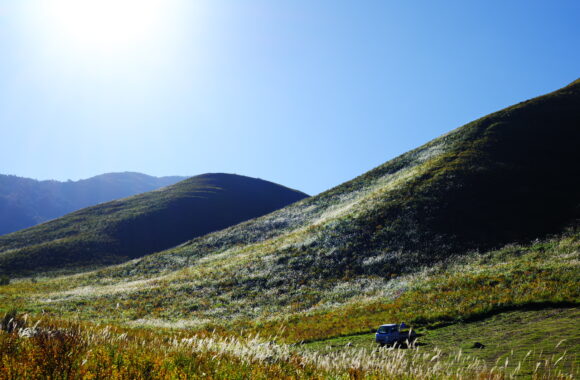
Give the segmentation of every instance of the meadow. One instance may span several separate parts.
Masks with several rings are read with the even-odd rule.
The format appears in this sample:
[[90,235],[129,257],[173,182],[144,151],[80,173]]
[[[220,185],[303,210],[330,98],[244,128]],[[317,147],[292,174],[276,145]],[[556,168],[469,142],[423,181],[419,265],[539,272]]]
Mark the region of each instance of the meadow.
[[[580,340],[577,334],[580,235],[571,231],[565,235],[525,245],[510,245],[498,250],[462,256],[412,275],[389,279],[383,286],[369,287],[370,281],[345,279],[318,296],[327,301],[303,306],[254,295],[241,299],[212,298],[199,291],[199,302],[207,305],[205,309],[190,310],[188,297],[179,295],[159,279],[135,285],[133,289],[108,285],[78,288],[84,276],[32,281],[25,279],[0,287],[3,308],[19,308],[17,328],[2,335],[4,373],[13,376],[46,377],[46,371],[56,371],[57,377],[166,378],[375,378],[573,378],[579,375],[578,359]],[[423,335],[415,349],[378,349],[370,332],[381,323],[406,321]],[[260,304],[269,312],[235,316],[227,309],[241,305],[246,308]],[[46,356],[70,358],[69,362],[44,366]],[[474,350],[469,346],[480,339],[488,346],[483,350]],[[144,288],[159,286],[163,287],[144,298]],[[184,278],[172,277],[173,283],[183,285]],[[121,294],[137,292],[132,298],[122,299]],[[170,292],[176,295],[169,300],[162,295]],[[539,330],[543,333],[531,336],[529,332]],[[140,309],[143,315],[131,314]]]
[[98,378],[121,379],[176,379],[183,378],[228,379],[315,378],[352,379],[433,379],[438,378],[503,379],[524,376],[536,379],[573,379],[575,372],[566,372],[562,365],[565,353],[558,357],[531,351],[516,363],[512,363],[513,355],[489,365],[484,361],[465,354],[460,350],[450,356],[437,348],[426,350],[415,348],[406,349],[388,348],[374,349],[358,348],[340,352],[319,353],[315,351],[298,351],[292,346],[277,343],[258,337],[238,338],[220,334],[192,334],[187,332],[138,330],[49,319],[35,320],[27,316],[11,315],[2,324],[4,332],[0,334],[0,379],[7,379],[91,379]]

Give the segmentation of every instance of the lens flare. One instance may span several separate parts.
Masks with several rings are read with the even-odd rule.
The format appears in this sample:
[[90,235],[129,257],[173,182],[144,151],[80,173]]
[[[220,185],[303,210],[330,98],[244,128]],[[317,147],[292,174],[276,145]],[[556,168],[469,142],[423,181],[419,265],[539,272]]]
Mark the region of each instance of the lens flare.
[[115,54],[126,49],[130,49],[135,46],[144,45],[162,31],[163,11],[163,1],[159,0],[47,0],[42,3],[41,16],[54,36],[63,47],[76,49],[80,51],[102,54],[111,53]]

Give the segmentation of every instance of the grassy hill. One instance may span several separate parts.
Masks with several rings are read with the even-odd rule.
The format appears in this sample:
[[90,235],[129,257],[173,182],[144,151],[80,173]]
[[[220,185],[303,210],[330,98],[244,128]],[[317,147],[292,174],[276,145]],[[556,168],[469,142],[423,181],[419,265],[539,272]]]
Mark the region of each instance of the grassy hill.
[[9,233],[32,226],[83,208],[153,190],[173,184],[187,178],[174,176],[162,177],[154,177],[139,173],[126,172],[124,173],[109,173],[82,180],[62,182],[51,180],[43,181],[7,175],[0,175],[0,235]]
[[[224,378],[236,373],[259,378],[282,376],[352,378],[504,378],[520,372],[548,379],[565,370],[577,374],[578,343],[558,345],[553,336],[533,336],[531,329],[554,322],[576,327],[580,292],[580,233],[578,229],[580,170],[580,80],[567,87],[483,117],[388,162],[336,188],[252,220],[199,237],[177,247],[94,272],[34,282],[24,279],[0,288],[0,298],[5,306],[48,316],[105,322],[118,329],[118,334],[158,342],[156,348],[132,350],[139,358],[156,357],[163,365],[151,358],[151,368],[170,368]],[[511,345],[490,344],[486,355],[454,354],[435,348],[405,352],[362,350],[352,354],[325,352],[325,342],[342,337],[366,336],[381,323],[405,321],[414,327],[429,330],[427,338],[445,337],[453,325],[463,323],[471,332],[508,328],[511,319],[493,319],[512,312],[530,325],[514,329],[525,335],[519,342],[537,341],[539,347],[550,347],[553,357],[544,358],[542,353],[523,354],[522,349],[510,355]],[[190,342],[203,364],[174,358],[184,341]],[[460,348],[471,336],[456,339]],[[142,337],[159,333],[160,338]],[[506,363],[489,363],[499,358]],[[308,345],[317,352],[309,355]],[[255,334],[270,338],[254,339]]]
[[[401,156],[349,182],[266,215],[195,239],[174,248],[79,278],[68,285],[103,285],[92,303],[135,281],[147,281],[147,286],[130,285],[123,299],[151,305],[138,313],[145,317],[153,310],[163,318],[198,317],[203,320],[214,314],[254,318],[271,314],[272,310],[299,311],[343,301],[374,289],[391,289],[402,292],[406,287],[404,278],[430,268],[457,262],[477,251],[492,251],[507,244],[520,244],[532,253],[536,248],[526,242],[562,232],[565,226],[575,226],[579,214],[580,152],[577,148],[580,140],[580,80],[563,89],[513,106],[470,123]],[[164,210],[187,183],[197,189],[199,176],[168,189],[82,211],[45,225],[0,239],[4,250],[0,258],[23,270],[27,262],[16,260],[44,246],[39,237],[50,236],[51,243],[64,259],[62,245],[72,239],[77,250],[103,237],[117,239],[119,231],[137,239],[128,241],[148,247],[148,253],[156,250],[155,240],[140,228],[148,228],[139,216],[144,204],[151,212],[161,205]],[[83,224],[75,221],[89,216],[96,219],[90,231],[82,231]],[[172,228],[155,225],[163,237],[167,231],[178,230],[182,221],[175,219]],[[132,259],[143,254],[106,250]],[[173,294],[156,308],[157,297]],[[134,236],[128,226],[140,226]],[[195,220],[197,224],[207,226],[207,220]],[[253,297],[250,308],[242,302]],[[219,229],[212,225],[207,231]],[[122,220],[107,219],[122,216]]]
[[275,210],[305,197],[305,194],[265,181],[242,176],[223,174],[207,174],[194,177],[162,189],[102,204],[75,212],[58,219],[21,231],[0,237],[0,271],[12,275],[30,273],[36,274],[40,271],[96,265],[114,264],[174,246],[194,237],[208,233]]
[[345,275],[390,275],[413,270],[414,266],[426,265],[453,254],[496,248],[508,243],[524,242],[559,232],[579,217],[580,153],[578,148],[580,140],[580,80],[558,91],[518,104],[477,120],[398,157],[342,185],[266,216],[195,240],[183,247],[156,255],[116,270],[120,273],[172,270],[181,268],[186,258],[191,266],[200,258],[217,252],[234,257],[243,244],[243,252],[272,255],[264,281],[271,284],[279,274],[293,274],[297,281],[319,278],[339,278]]
[[498,247],[508,243],[522,242],[559,232],[578,218],[580,174],[578,143],[580,139],[580,113],[577,106],[580,99],[580,81],[553,93],[519,104],[477,120],[390,161],[349,182],[261,218],[197,239],[178,249],[161,253],[115,270],[123,276],[128,272],[141,273],[172,270],[184,267],[184,260],[194,267],[198,259],[220,252],[220,257],[235,256],[241,251],[260,256],[272,255],[263,283],[268,284],[285,279],[291,273],[296,282],[316,278],[340,278],[349,275],[395,275],[455,254]]

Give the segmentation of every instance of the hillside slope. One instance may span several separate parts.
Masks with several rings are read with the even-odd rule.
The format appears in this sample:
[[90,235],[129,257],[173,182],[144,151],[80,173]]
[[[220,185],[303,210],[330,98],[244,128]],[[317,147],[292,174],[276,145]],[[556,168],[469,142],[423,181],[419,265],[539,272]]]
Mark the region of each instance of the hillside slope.
[[108,173],[82,180],[62,182],[52,180],[42,181],[7,175],[0,175],[0,235],[9,233],[32,226],[83,208],[153,190],[176,183],[187,178],[174,176],[162,177],[154,177],[139,173],[126,172],[124,173]]
[[[249,378],[266,367],[264,377],[397,378],[419,373],[418,378],[506,378],[520,375],[541,378],[577,378],[578,337],[565,330],[576,326],[580,300],[580,256],[578,147],[580,119],[580,80],[559,91],[522,103],[474,121],[323,194],[300,201],[273,213],[200,237],[176,247],[119,265],[87,273],[34,280],[22,279],[0,287],[0,311],[18,310],[48,318],[97,321],[107,337],[116,330],[119,336],[91,347],[91,352],[113,352],[120,342],[137,342],[139,349],[124,349],[126,366],[143,368],[143,360],[166,363],[158,371],[185,365],[189,372],[206,376],[210,366],[230,365],[214,377],[240,376],[240,362],[246,363]],[[424,345],[418,350],[377,350],[369,333],[380,324],[404,321],[421,332]],[[329,373],[307,372],[279,374],[268,367],[289,368],[309,356],[310,348],[315,368],[333,368]],[[172,358],[181,340],[205,347],[211,356],[191,355],[191,350]],[[13,354],[14,367],[27,367],[28,362]],[[88,359],[99,368],[107,354]],[[471,349],[475,340],[489,346],[483,351]],[[202,358],[197,365],[184,364],[183,358]],[[338,352],[325,353],[327,345],[342,345]],[[159,337],[152,343],[142,343],[147,333]],[[441,350],[433,344],[438,338],[445,341]],[[257,355],[248,361],[246,354],[254,349]],[[546,324],[547,335],[537,329]],[[61,324],[68,330],[70,321]]]
[[530,305],[578,305],[580,296],[578,286],[580,233],[575,228],[579,214],[579,195],[580,80],[560,90],[516,105],[474,121],[397,158],[353,180],[312,198],[307,198],[273,213],[200,237],[179,246],[119,265],[78,276],[61,278],[37,284],[23,284],[0,292],[15,302],[29,305],[30,310],[51,310],[60,314],[79,313],[91,319],[103,318],[138,324],[198,327],[231,325],[244,326],[250,331],[285,334],[287,341],[309,340],[362,332],[384,320],[404,320],[419,324],[437,324]]
[[35,227],[0,237],[0,271],[13,275],[20,273],[35,273],[43,270],[92,265],[101,265],[117,263],[171,247],[190,239],[267,213],[306,197],[303,193],[266,181],[236,175],[222,174],[206,174],[194,177],[162,189],[84,209]]
[[450,255],[475,250],[485,250],[511,243],[539,238],[559,232],[580,217],[580,148],[580,80],[560,90],[513,106],[479,119],[398,157],[342,185],[263,217],[192,241],[183,247],[155,255],[115,270],[121,273],[139,273],[181,269],[186,258],[189,265],[195,265],[197,260],[218,252],[234,256],[241,252],[269,258],[266,266],[258,258],[251,264],[266,269],[261,283],[272,285],[281,280],[280,273],[292,273],[293,279],[340,278],[346,274],[386,276],[404,272],[416,265],[427,265]]

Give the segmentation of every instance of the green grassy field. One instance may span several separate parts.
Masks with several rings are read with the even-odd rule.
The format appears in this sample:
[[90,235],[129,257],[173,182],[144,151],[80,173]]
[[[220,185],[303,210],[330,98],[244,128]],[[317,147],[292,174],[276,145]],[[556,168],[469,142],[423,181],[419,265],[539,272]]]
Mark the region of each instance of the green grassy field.
[[[490,368],[496,365],[505,365],[507,359],[509,369],[514,370],[521,363],[520,376],[532,376],[540,353],[545,357],[563,358],[560,362],[562,370],[572,373],[577,372],[580,367],[580,309],[576,307],[569,308],[550,308],[538,310],[504,312],[478,321],[450,325],[433,329],[418,329],[419,336],[415,349],[422,351],[433,351],[440,348],[444,356],[455,356],[460,349],[464,355],[485,361]],[[306,343],[298,346],[299,351],[313,351],[321,353],[346,352],[361,349],[378,349],[374,339],[374,333],[348,336]],[[474,348],[475,341],[484,344],[485,349]]]

